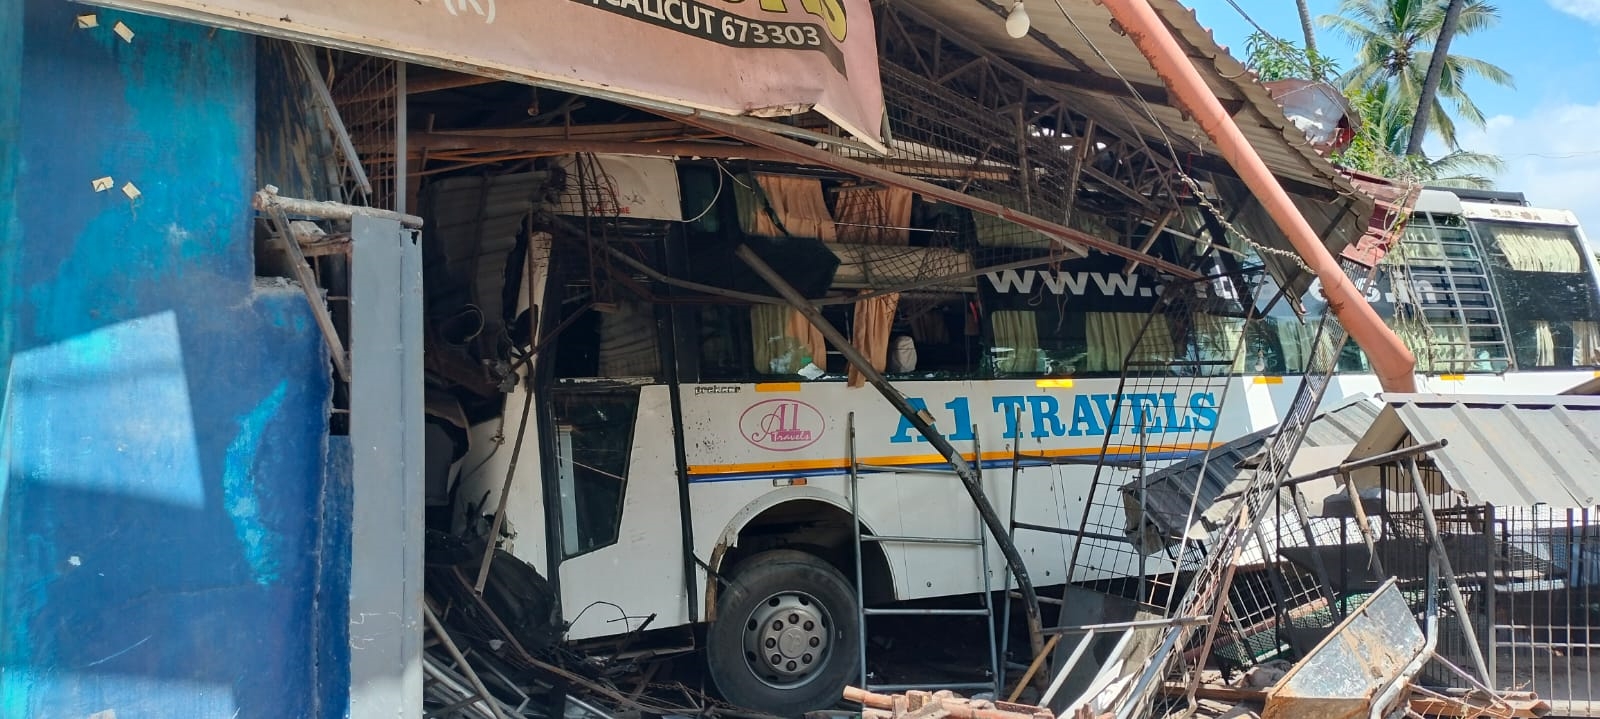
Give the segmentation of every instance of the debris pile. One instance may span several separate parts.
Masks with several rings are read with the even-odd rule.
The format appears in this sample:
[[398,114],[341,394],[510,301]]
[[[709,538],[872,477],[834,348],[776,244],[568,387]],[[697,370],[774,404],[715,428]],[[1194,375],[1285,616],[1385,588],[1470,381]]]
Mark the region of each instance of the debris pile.
[[[456,537],[430,531],[424,616],[427,623],[424,646],[424,708],[428,716],[457,719],[609,719],[613,717],[661,716],[772,719],[722,703],[681,682],[657,681],[659,669],[674,656],[663,652],[629,652],[625,642],[607,651],[581,654],[559,645],[559,625],[553,618],[554,597],[546,581],[525,564],[514,560],[492,561],[480,585],[471,580],[479,571],[484,548]],[[503,551],[496,550],[495,559],[505,559]]]
[[962,697],[948,690],[935,692],[909,691],[903,694],[878,694],[854,687],[846,687],[844,694],[845,701],[862,704],[861,719],[1057,719],[1050,710],[1043,707]]

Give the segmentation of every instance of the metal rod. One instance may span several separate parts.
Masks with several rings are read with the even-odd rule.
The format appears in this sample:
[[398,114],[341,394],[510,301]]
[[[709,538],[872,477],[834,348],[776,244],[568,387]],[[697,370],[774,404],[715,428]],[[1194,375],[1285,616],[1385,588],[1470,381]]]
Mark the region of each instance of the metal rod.
[[1132,248],[1008,207],[999,203],[978,198],[951,189],[913,178],[795,141],[769,134],[747,130],[714,121],[685,120],[691,124],[725,134],[735,139],[788,153],[796,160],[829,168],[888,185],[908,189],[925,197],[995,217],[1054,238],[1059,248],[1084,257],[1089,249],[1134,260],[1184,280],[1199,279],[1199,273],[1175,263],[1136,251]]
[[571,694],[566,694],[566,701],[575,705],[587,712],[602,719],[611,719],[612,715],[594,706]]
[[1062,686],[1071,671],[1081,659],[1093,642],[1096,635],[1095,631],[1090,631],[1080,639],[1066,661],[1057,672],[1055,676],[1040,700],[1041,705],[1048,706]]
[[[1440,439],[1379,454],[1287,479],[1281,483],[1279,487],[1289,487],[1323,478],[1346,474],[1356,470],[1389,463],[1395,460],[1407,458],[1441,449],[1448,445],[1448,439]],[[1212,502],[1218,502],[1243,496],[1243,490],[1220,495]]]
[[[981,568],[983,579],[983,601],[987,624],[991,666],[990,671],[993,684],[993,696],[997,701],[1004,691],[1003,661],[999,651],[996,633],[992,580],[987,543],[987,535],[981,526],[981,515],[978,530],[978,548],[981,560]],[[974,424],[969,428],[972,434],[977,476],[982,487],[983,474],[981,438],[978,426]]]
[[340,379],[348,385],[351,381],[350,357],[338,332],[326,303],[319,293],[320,287],[294,235],[289,218],[280,206],[270,205],[261,209],[268,214],[279,228],[279,235],[289,259],[292,271],[302,288],[314,317],[329,349],[332,361]]
[[[294,41],[292,47],[297,61],[311,89],[316,103],[322,111],[334,133],[347,167],[357,185],[369,199],[373,194],[372,186],[340,112],[308,46]],[[399,135],[403,137],[405,125],[401,124]]]
[[[425,676],[430,676],[435,685],[432,689],[436,695],[443,695],[451,699],[466,697],[451,706],[470,712],[470,716],[476,716],[495,719],[494,715],[487,708],[487,702],[481,697],[477,696],[471,688],[463,683],[462,678],[445,668],[442,662],[429,655],[424,655],[423,669]],[[448,713],[443,710],[435,710],[424,715],[424,717],[444,716]],[[443,687],[449,691],[440,691],[439,686]]]
[[955,538],[921,537],[882,535],[863,536],[862,542],[895,543],[949,545],[976,546],[982,542],[978,539]]
[[1352,510],[1355,516],[1358,528],[1369,551],[1369,569],[1373,571],[1375,577],[1381,578],[1389,575],[1384,570],[1377,550],[1375,536],[1358,491],[1350,478],[1346,476],[1343,483],[1347,495],[1352,503]]
[[278,187],[268,185],[254,194],[252,206],[259,211],[270,211],[276,208],[288,213],[321,219],[347,221],[358,215],[396,221],[406,228],[417,229],[424,225],[423,219],[414,215],[366,207],[361,207],[339,203],[282,197],[277,194]]
[[1195,626],[1208,623],[1212,617],[1208,615],[1188,617],[1177,617],[1162,619],[1130,621],[1054,628],[1045,630],[1045,634],[1056,635],[1073,634],[1083,632],[1104,632],[1131,629],[1158,628],[1181,626]]
[[424,618],[429,628],[439,637],[446,650],[455,661],[472,685],[476,692],[481,695],[493,714],[498,719],[507,719],[498,706],[498,702],[489,692],[486,687],[441,624],[429,606],[424,601],[423,606]]
[[[1014,543],[1015,539],[1018,489],[1020,474],[1020,465],[1019,461],[1021,432],[1010,444],[1012,454],[1008,523],[1010,527],[1008,535]],[[1002,657],[1008,657],[1012,607],[1011,575],[1008,564],[1003,570],[1003,616],[999,652]],[[1019,426],[1022,411],[1018,408],[1013,410],[1014,426]],[[1001,686],[1005,685],[1004,671],[1008,662],[1003,662],[1002,669]]]
[[869,686],[869,673],[866,661],[867,634],[863,568],[862,535],[859,514],[859,477],[855,441],[854,411],[848,413],[846,426],[848,450],[851,513],[854,541],[858,626],[859,639],[857,648],[860,674],[860,685],[864,688]]
[[1373,370],[1385,392],[1415,392],[1415,356],[1380,318],[1317,235],[1279,181],[1191,61],[1190,57],[1148,0],[1101,0],[1102,4],[1151,65],[1175,98],[1214,143],[1224,158],[1254,195],[1311,271],[1320,279],[1330,309],[1369,357]]
[[877,370],[867,358],[792,286],[746,245],[740,245],[734,253],[817,328],[824,336],[884,397],[954,468],[1017,579],[1019,588],[1023,595],[1033,652],[1037,653],[1043,646],[1041,619],[1037,595],[1023,559],[1010,537],[1008,530],[989,501],[971,466],[934,426],[924,411],[920,412]]
[[[531,381],[524,387],[525,395],[524,403],[510,460],[497,502],[497,506],[486,541],[485,552],[480,562],[479,571],[473,587],[474,593],[481,596],[486,585],[500,530],[503,524],[510,489],[514,479],[521,448],[528,429],[528,421],[534,394]],[[529,372],[531,377],[532,370],[530,366]]]
[[[1239,558],[1248,545],[1248,537],[1234,544],[1231,554],[1228,558],[1219,585],[1220,594],[1216,599],[1216,608],[1206,627],[1205,638],[1201,644],[1201,651],[1195,667],[1204,667],[1209,657],[1222,617],[1230,603],[1228,593],[1232,585]],[[1256,524],[1247,505],[1239,513],[1235,536],[1242,536],[1245,528]],[[1192,708],[1195,704],[1195,694],[1200,682],[1200,671],[1193,671],[1190,677],[1185,694]],[[1170,632],[1172,639],[1182,635],[1182,631]],[[1142,689],[1137,696],[1143,696]],[[1179,651],[1175,646],[1171,651]]]
[[[396,61],[395,66],[396,83],[395,88],[395,113],[394,170],[392,208],[399,213],[409,212],[410,183],[407,130],[409,123],[408,86],[408,64],[404,61]],[[370,201],[371,195],[369,191],[368,196]]]
[[1487,663],[1482,653],[1482,646],[1479,642],[1467,606],[1455,577],[1455,573],[1447,555],[1433,510],[1428,500],[1428,492],[1419,470],[1417,460],[1413,457],[1404,463],[1411,477],[1419,507],[1427,528],[1433,553],[1437,557],[1442,574],[1459,618],[1461,630],[1465,637],[1477,670],[1486,682],[1493,682],[1494,678],[1488,673]]

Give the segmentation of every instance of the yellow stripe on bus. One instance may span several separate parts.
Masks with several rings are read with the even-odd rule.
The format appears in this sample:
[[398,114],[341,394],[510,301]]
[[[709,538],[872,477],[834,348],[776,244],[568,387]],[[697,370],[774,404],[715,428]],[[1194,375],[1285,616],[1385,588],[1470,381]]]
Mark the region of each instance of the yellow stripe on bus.
[[[751,463],[704,465],[690,465],[687,472],[691,475],[709,475],[837,469],[848,468],[848,457]],[[944,458],[937,454],[860,457],[860,464],[896,466],[944,463]],[[1025,452],[1023,459],[1053,457],[1099,455],[1101,448],[1089,447]],[[1152,445],[1141,448],[1148,453],[1158,453],[1178,451],[1203,451],[1219,445],[1208,443],[1182,443],[1166,445]],[[1141,449],[1138,445],[1121,445],[1108,448],[1107,453],[1113,455],[1138,453]],[[1009,450],[983,453],[983,461],[1007,460],[1014,456]],[[975,461],[971,453],[962,453],[963,458],[969,462]]]
[[798,382],[774,382],[772,383],[757,383],[754,388],[756,392],[800,392],[802,384]]

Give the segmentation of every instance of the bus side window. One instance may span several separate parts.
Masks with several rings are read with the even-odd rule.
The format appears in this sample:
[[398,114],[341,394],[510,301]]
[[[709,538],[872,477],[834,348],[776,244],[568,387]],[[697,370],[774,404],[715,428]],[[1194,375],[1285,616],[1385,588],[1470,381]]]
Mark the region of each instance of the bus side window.
[[749,307],[732,305],[704,305],[699,308],[699,334],[698,338],[700,379],[704,381],[739,381],[749,378],[752,360],[750,356],[750,336]]
[[639,393],[635,387],[605,391],[561,391],[556,394],[553,409],[553,423],[556,428],[556,456],[560,498],[563,555],[570,558],[617,542],[622,514],[622,505],[629,471]]
[[566,327],[555,342],[555,373],[558,378],[654,378],[659,376],[660,368],[657,325],[652,307],[638,300],[628,299],[604,305],[603,310],[593,307],[567,310],[584,313]]

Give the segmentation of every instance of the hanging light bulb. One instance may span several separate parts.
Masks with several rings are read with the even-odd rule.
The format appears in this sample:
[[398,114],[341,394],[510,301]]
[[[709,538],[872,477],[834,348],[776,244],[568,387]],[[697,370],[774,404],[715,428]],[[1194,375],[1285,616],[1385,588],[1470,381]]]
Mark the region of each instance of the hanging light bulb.
[[1005,28],[1009,36],[1015,39],[1020,39],[1028,34],[1031,22],[1022,0],[1018,0],[1012,6],[1005,22]]

